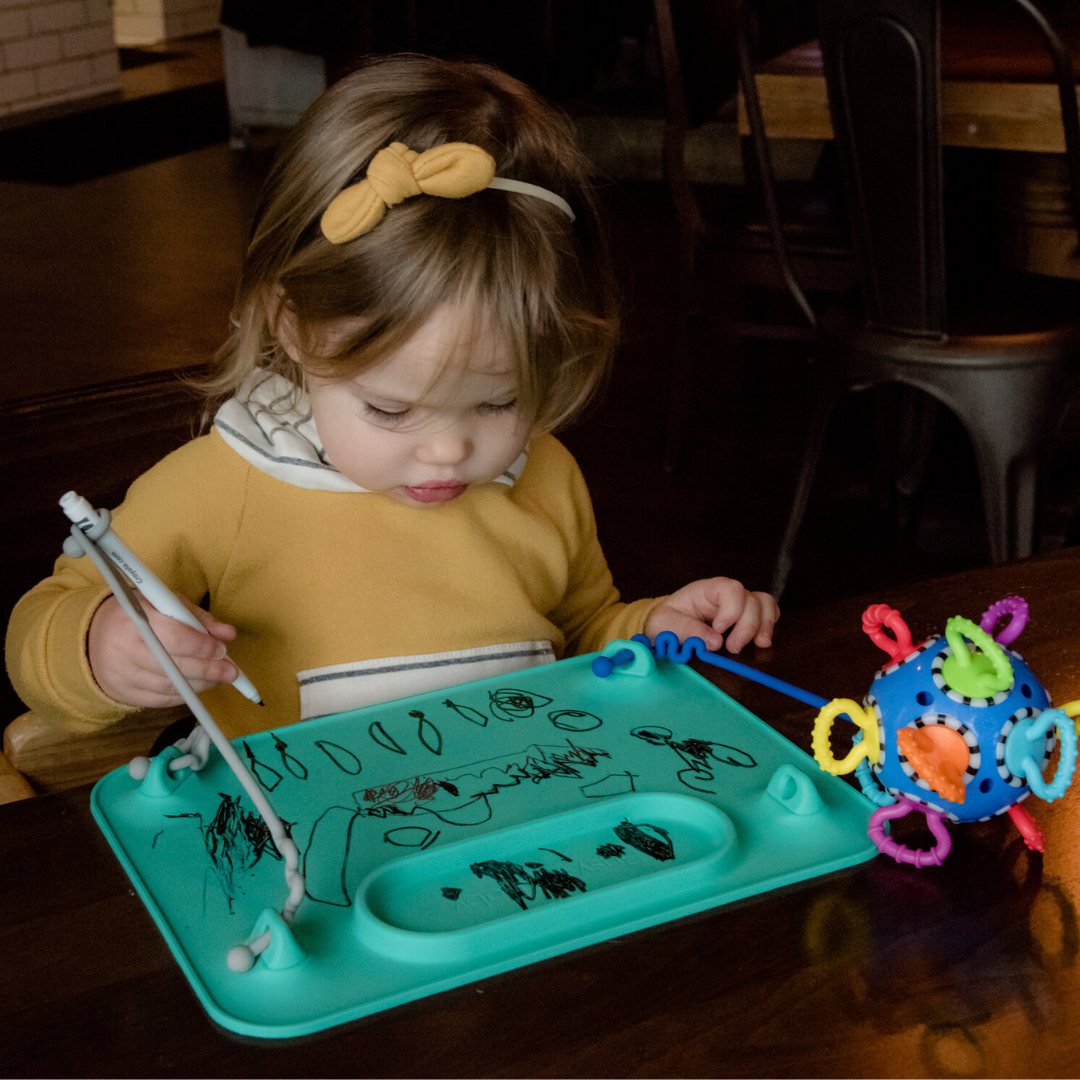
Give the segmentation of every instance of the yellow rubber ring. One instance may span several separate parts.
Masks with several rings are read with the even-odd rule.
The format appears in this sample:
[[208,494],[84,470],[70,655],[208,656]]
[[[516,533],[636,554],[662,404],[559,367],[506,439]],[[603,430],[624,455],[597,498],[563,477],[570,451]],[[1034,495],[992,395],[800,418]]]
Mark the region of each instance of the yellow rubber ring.
[[[812,736],[812,745],[814,756],[822,770],[834,775],[842,775],[852,772],[864,757],[873,765],[879,761],[880,745],[879,728],[876,715],[853,700],[840,698],[832,701],[821,710],[816,719]],[[862,742],[854,746],[844,758],[837,762],[832,752],[830,742],[831,730],[836,717],[841,714],[847,714],[864,735]]]

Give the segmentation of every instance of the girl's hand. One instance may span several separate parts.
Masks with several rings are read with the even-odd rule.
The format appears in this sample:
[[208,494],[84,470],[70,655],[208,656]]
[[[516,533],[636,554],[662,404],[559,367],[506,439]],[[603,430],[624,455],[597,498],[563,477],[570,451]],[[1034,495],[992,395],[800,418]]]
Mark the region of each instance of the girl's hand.
[[[95,680],[104,693],[120,703],[149,708],[161,708],[182,704],[181,698],[115,597],[111,596],[98,608],[92,620],[88,637],[88,657]],[[234,681],[239,670],[226,656],[226,643],[236,637],[236,628],[220,621],[181,597],[184,603],[207,629],[209,634],[202,634],[183,623],[162,614],[140,597],[141,602],[152,628],[194,690],[199,693],[218,683]]]
[[751,640],[759,647],[771,646],[773,627],[779,616],[779,608],[772,596],[763,592],[750,592],[739,582],[729,578],[717,577],[693,582],[674,593],[650,615],[645,633],[653,638],[662,631],[672,631],[681,639],[700,637],[710,651],[720,651],[726,632],[728,652],[738,654]]

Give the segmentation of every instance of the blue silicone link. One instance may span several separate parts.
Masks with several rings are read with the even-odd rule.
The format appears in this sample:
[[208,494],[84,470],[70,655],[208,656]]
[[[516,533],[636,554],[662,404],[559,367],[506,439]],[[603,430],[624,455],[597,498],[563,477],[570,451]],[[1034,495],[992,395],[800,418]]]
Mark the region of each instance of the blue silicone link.
[[[856,767],[855,774],[860,786],[863,795],[872,802],[879,807],[891,805],[897,800],[891,794],[880,787],[873,774],[867,761],[864,757]],[[860,730],[859,736],[863,735]]]

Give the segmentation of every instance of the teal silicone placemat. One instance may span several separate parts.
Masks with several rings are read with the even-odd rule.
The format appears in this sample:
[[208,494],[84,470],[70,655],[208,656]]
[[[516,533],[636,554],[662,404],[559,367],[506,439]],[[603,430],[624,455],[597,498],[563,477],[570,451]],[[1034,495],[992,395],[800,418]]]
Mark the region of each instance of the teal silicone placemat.
[[586,657],[324,718],[234,741],[300,848],[308,888],[291,930],[308,958],[285,970],[260,962],[247,974],[228,970],[226,953],[248,938],[264,908],[280,908],[287,892],[280,860],[266,829],[219,754],[164,797],[150,797],[122,768],[101,779],[92,792],[93,813],[202,1003],[218,1024],[243,1034],[271,1038],[299,1036],[595,942],[868,860],[878,853],[865,832],[873,806],[846,783],[820,771],[812,759],[690,669],[661,659],[652,674],[596,678]]

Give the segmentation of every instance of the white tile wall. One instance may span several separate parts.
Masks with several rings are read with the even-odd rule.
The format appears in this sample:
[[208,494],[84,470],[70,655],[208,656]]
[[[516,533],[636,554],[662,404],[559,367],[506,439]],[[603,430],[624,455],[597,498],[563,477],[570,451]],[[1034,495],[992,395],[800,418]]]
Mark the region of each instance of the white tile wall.
[[115,21],[116,39],[119,44],[136,46],[156,43],[179,37],[212,31],[219,26],[220,0],[115,0]]
[[0,0],[0,116],[117,90],[120,84],[111,0]]

